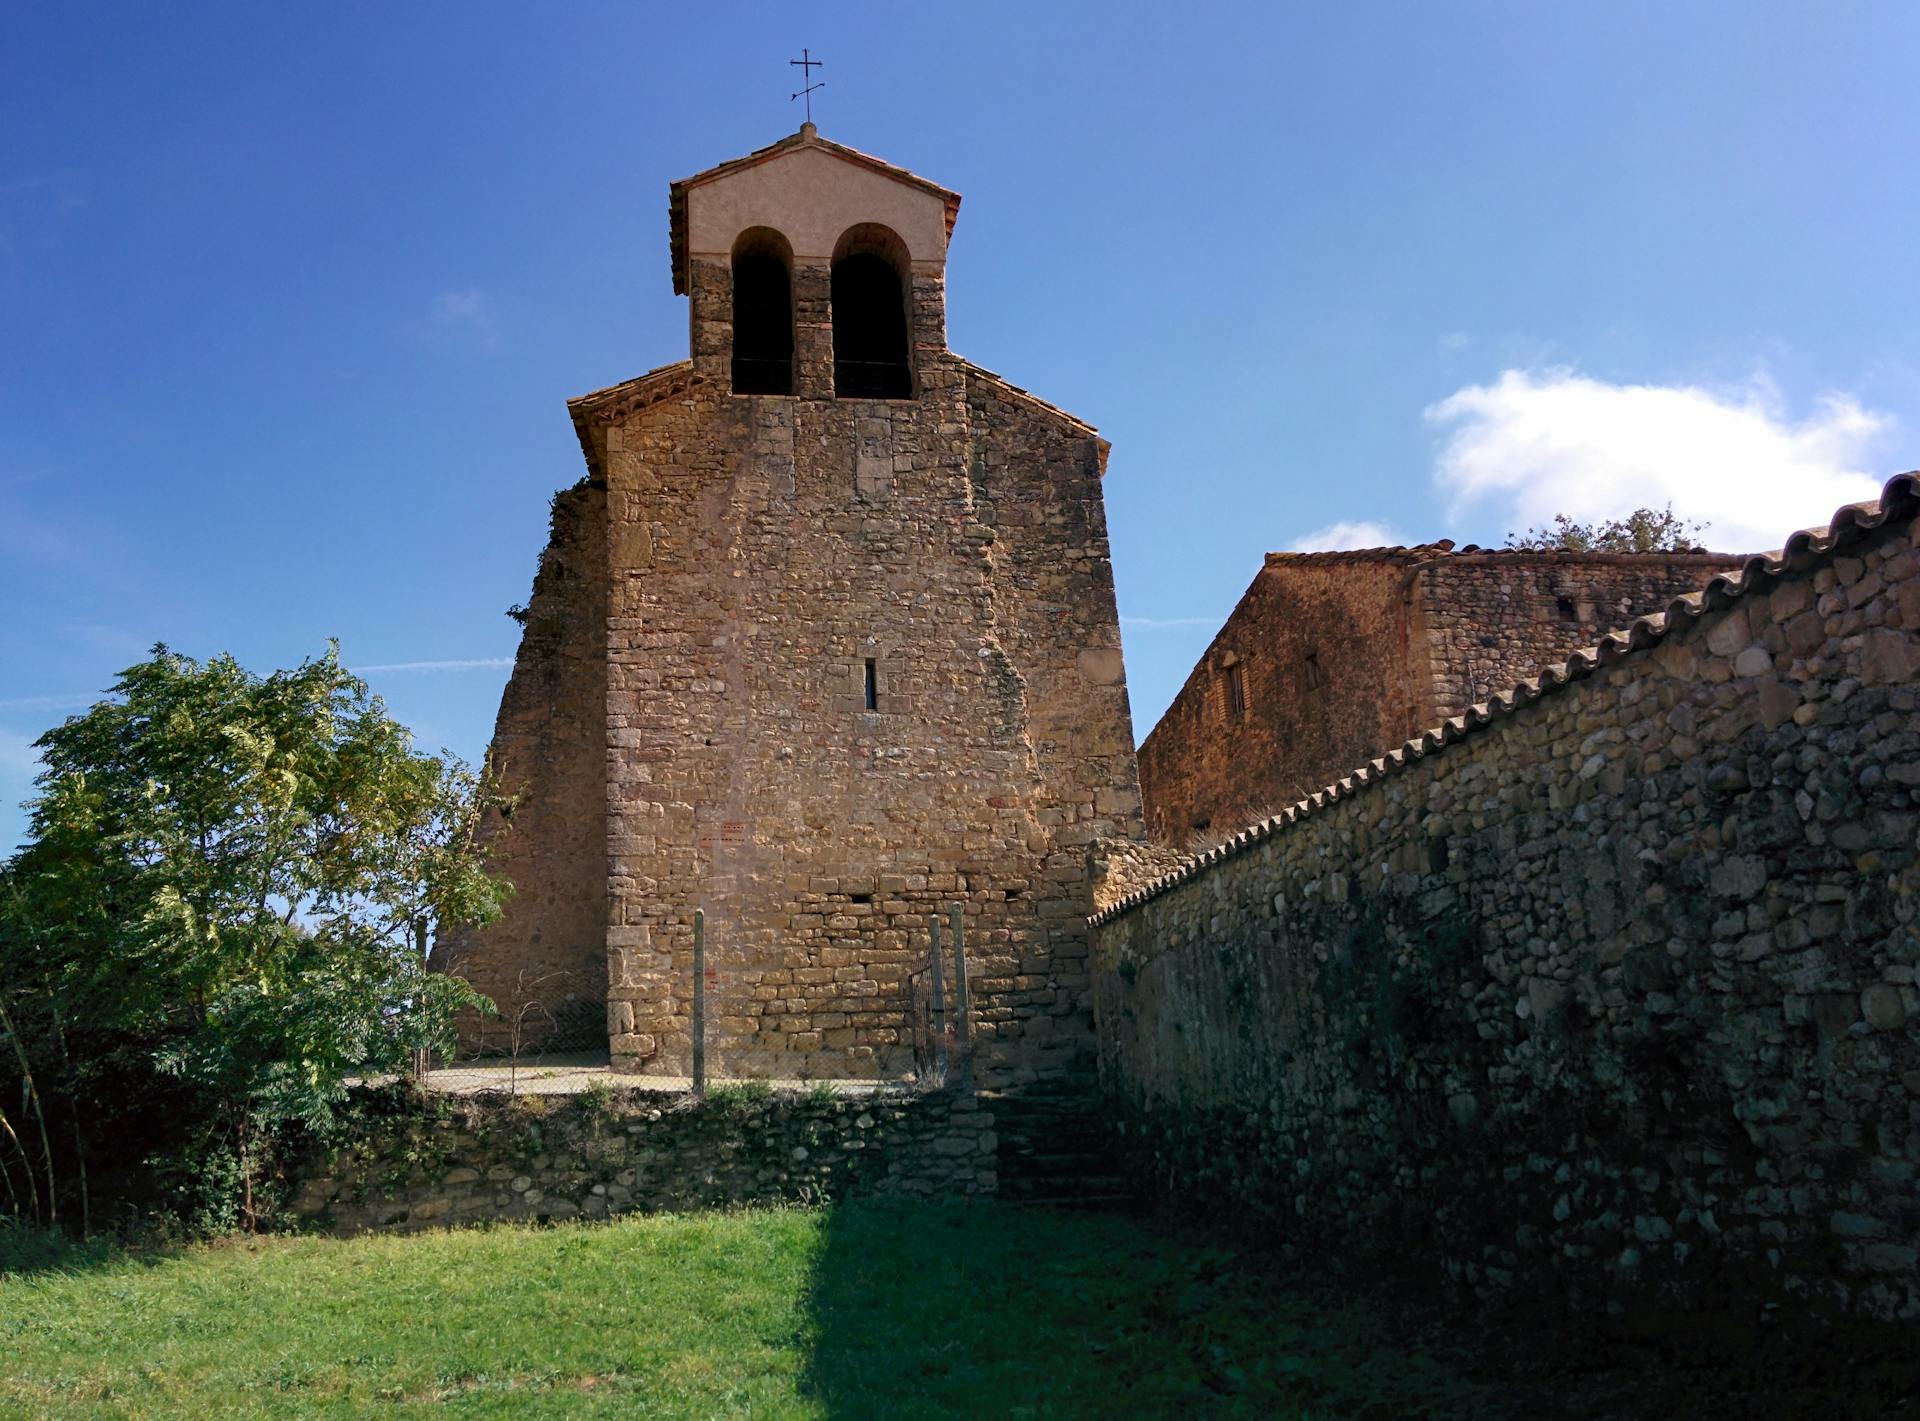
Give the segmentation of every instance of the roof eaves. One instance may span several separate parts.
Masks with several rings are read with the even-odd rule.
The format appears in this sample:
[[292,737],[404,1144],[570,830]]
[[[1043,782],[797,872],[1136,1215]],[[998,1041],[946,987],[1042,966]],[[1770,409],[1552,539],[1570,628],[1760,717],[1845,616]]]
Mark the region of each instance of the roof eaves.
[[967,373],[997,388],[1021,402],[1031,405],[1072,425],[1089,435],[1097,435],[1097,427],[1065,410],[1046,401],[998,374],[962,357],[955,356]]
[[592,478],[604,479],[604,428],[643,408],[687,391],[697,380],[691,360],[683,360],[656,368],[632,379],[569,399],[567,405]]

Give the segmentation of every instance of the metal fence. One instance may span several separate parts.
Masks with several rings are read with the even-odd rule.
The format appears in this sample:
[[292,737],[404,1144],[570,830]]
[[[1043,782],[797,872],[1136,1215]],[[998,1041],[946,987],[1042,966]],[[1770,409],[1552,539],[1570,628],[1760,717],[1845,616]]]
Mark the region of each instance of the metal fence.
[[709,1085],[750,1082],[851,1092],[964,1085],[972,1082],[973,1008],[967,964],[964,909],[955,903],[945,917],[930,915],[925,956],[889,989],[811,1003],[807,1016],[787,1015],[784,1003],[759,990],[762,975],[751,963],[713,961],[704,910],[693,914],[693,952],[660,1019],[645,1021],[658,1049],[639,1072],[612,1069],[606,1003],[568,973],[520,974],[510,990],[496,993],[493,1016],[463,1021],[458,1048],[416,1061],[414,1075],[428,1089],[453,1093],[570,1094],[599,1085],[704,1093]]

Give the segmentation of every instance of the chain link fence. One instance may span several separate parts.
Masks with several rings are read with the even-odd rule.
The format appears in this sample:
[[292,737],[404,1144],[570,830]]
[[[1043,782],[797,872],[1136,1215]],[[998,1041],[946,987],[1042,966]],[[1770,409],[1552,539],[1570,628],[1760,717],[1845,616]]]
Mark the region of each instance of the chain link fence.
[[972,1082],[972,1008],[963,909],[955,904],[946,918],[930,917],[928,950],[896,979],[879,982],[851,970],[839,993],[793,1013],[759,966],[743,961],[716,962],[709,952],[704,911],[694,913],[692,961],[673,972],[667,991],[635,1024],[655,1046],[645,1061],[610,1056],[607,1002],[569,972],[521,973],[506,991],[494,990],[495,1013],[462,1021],[456,1049],[416,1060],[414,1076],[427,1089],[452,1093],[566,1094],[604,1085],[702,1094],[711,1085],[749,1084],[858,1093],[882,1089],[929,1089]]

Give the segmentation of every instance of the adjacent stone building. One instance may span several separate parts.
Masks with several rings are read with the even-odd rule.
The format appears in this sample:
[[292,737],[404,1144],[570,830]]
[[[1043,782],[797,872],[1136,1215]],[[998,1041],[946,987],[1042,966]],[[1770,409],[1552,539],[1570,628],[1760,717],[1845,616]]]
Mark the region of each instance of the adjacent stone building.
[[680,1075],[688,1066],[694,912],[705,912],[710,1063],[719,1074],[886,1077],[906,1070],[909,976],[928,961],[929,916],[965,905],[981,1080],[1008,1083],[1086,1071],[1092,1047],[1086,951],[1087,847],[1096,836],[1140,837],[1140,805],[1101,490],[1108,446],[1091,427],[947,350],[944,264],[960,198],[935,183],[820,137],[810,124],[780,143],[671,185],[672,281],[690,300],[692,358],[570,402],[588,477],[560,497],[493,746],[496,768],[522,799],[490,841],[518,892],[504,919],[484,933],[450,938],[437,955],[512,1012],[528,1000],[559,1016],[603,1010],[617,1070]]
[[1528,678],[1547,665],[1739,566],[1732,555],[1698,552],[1626,554],[1457,548],[1445,540],[1420,546],[1268,555],[1260,572],[1139,752],[1139,772],[1149,830],[1157,840],[1177,845],[1230,832],[1318,789],[1421,731]]

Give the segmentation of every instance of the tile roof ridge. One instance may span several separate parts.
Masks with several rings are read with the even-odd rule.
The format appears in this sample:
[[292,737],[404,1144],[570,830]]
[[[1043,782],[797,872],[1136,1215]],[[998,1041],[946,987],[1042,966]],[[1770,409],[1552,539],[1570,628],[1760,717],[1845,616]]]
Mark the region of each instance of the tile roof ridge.
[[1488,547],[1472,543],[1458,545],[1444,537],[1425,544],[1385,546],[1355,549],[1279,550],[1265,554],[1266,565],[1351,561],[1435,561],[1443,559],[1536,560],[1594,563],[1620,562],[1640,560],[1690,560],[1704,563],[1736,561],[1749,554],[1711,551],[1703,548],[1637,551],[1542,548]]
[[1265,554],[1265,565],[1291,564],[1305,562],[1372,561],[1397,561],[1424,560],[1453,553],[1456,547],[1451,540],[1442,538],[1429,543],[1414,545],[1396,545],[1353,549],[1289,550],[1272,551]]

